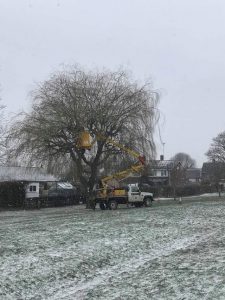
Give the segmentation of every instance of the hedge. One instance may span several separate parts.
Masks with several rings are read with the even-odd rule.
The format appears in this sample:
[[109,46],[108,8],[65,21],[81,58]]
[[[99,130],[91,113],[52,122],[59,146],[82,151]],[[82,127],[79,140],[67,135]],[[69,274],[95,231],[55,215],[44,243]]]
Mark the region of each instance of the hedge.
[[17,207],[15,208],[23,207],[25,198],[25,187],[23,182],[0,182],[0,207]]
[[[180,186],[177,186],[175,190],[175,196],[177,197],[190,196],[198,195],[206,193],[212,193],[217,191],[217,189],[215,185],[206,184],[198,183],[191,183]],[[153,193],[154,197],[174,197],[174,189],[172,186],[168,185],[167,186],[163,186],[159,187],[155,186],[149,186],[146,191],[146,189],[142,189],[142,191],[151,192]]]

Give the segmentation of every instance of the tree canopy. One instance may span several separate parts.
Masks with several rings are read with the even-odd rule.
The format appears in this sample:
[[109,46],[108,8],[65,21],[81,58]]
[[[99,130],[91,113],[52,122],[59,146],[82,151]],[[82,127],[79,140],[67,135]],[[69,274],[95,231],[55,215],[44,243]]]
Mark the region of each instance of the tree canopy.
[[33,102],[31,112],[23,114],[22,118],[14,124],[11,129],[10,137],[14,142],[14,150],[16,155],[23,155],[28,159],[55,169],[72,163],[75,165],[78,177],[82,184],[92,189],[98,175],[98,170],[108,158],[118,150],[104,140],[98,140],[90,152],[80,151],[77,142],[81,133],[85,128],[94,139],[96,132],[130,146],[139,148],[147,157],[153,156],[155,149],[153,138],[154,128],[158,118],[157,104],[158,100],[158,94],[152,88],[150,83],[139,84],[130,77],[126,71],[120,70],[113,72],[109,71],[95,72],[87,71],[75,66],[53,74],[50,79],[38,85],[37,89],[31,93]]
[[207,155],[208,159],[212,161],[225,162],[225,131],[224,131],[220,133],[213,139],[213,140],[208,151],[206,153],[206,157]]
[[196,166],[196,162],[189,154],[181,152],[180,152],[176,154],[170,159],[173,160],[175,163],[175,165],[179,163],[180,163],[183,169],[186,169],[191,168]]

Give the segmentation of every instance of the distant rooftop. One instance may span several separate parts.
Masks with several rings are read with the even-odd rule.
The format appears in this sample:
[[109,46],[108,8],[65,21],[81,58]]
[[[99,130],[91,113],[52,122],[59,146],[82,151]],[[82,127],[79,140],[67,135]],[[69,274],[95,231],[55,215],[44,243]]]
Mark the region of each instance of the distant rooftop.
[[220,179],[225,178],[225,163],[223,162],[219,162],[215,161],[217,162],[207,162],[203,163],[202,170],[202,178],[206,180],[216,176],[216,177],[220,177]]
[[157,169],[169,169],[173,168],[174,165],[174,161],[170,160],[154,160],[149,163],[150,168]]
[[4,166],[0,166],[0,182],[7,181],[24,181],[45,182],[58,181],[58,179],[54,176],[46,173],[42,168],[30,167],[18,167]]
[[187,168],[186,175],[187,179],[197,179],[201,177],[201,169],[199,168],[189,168],[188,170]]

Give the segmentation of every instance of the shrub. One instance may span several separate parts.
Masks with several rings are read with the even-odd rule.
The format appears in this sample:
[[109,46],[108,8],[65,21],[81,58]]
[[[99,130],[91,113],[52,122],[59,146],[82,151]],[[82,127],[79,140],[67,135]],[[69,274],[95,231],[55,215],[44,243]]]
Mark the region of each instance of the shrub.
[[177,187],[176,192],[176,196],[180,197],[184,196],[188,196],[199,195],[201,192],[200,185],[198,184],[185,184],[187,185]]
[[24,183],[22,182],[1,182],[0,185],[0,207],[23,207],[25,198],[25,190]]

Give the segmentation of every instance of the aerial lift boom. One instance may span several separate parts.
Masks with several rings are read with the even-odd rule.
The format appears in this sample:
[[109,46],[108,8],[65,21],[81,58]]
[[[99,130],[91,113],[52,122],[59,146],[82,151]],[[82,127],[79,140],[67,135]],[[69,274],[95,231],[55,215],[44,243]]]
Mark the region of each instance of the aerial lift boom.
[[80,136],[78,146],[81,149],[86,150],[90,150],[94,144],[97,140],[102,140],[117,147],[121,150],[127,153],[131,156],[136,158],[138,161],[127,169],[116,173],[112,175],[104,177],[100,180],[101,182],[101,188],[98,190],[101,191],[102,196],[104,196],[107,194],[107,190],[109,187],[108,183],[112,180],[115,179],[119,181],[128,177],[132,174],[141,172],[143,169],[145,165],[145,157],[140,155],[139,153],[117,142],[110,138],[106,137],[100,133],[96,133],[96,138],[92,140],[90,135],[88,131],[83,131]]

